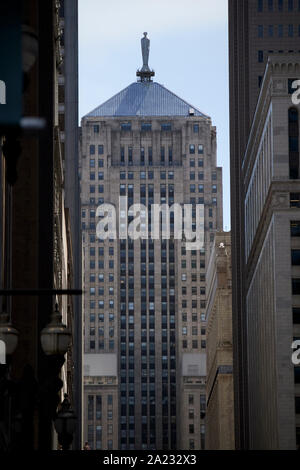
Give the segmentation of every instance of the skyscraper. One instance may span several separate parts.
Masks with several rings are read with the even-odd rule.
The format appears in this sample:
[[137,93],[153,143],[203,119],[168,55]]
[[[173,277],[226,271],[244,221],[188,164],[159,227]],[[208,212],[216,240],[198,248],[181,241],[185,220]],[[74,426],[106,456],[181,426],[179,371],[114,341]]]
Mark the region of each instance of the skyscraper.
[[249,284],[246,262],[245,205],[247,185],[243,161],[253,120],[267,61],[274,54],[291,54],[299,51],[300,2],[296,1],[250,0],[246,1],[229,0],[229,49],[230,85],[231,191],[232,225],[232,271],[233,293],[233,333],[235,390],[236,444],[238,448],[249,448],[249,392],[248,381],[249,377],[248,360],[248,332],[246,302],[247,289]]
[[[205,407],[205,326],[205,290],[206,254],[217,230],[222,229],[222,169],[216,166],[216,130],[209,117],[158,83],[152,81],[154,73],[148,66],[149,41],[146,32],[142,41],[143,67],[137,72],[138,80],[83,117],[81,143],[81,188],[85,297],[84,301],[85,323],[85,437],[93,448],[148,449],[198,449],[205,446],[205,423],[202,411]],[[201,250],[188,250],[184,239],[174,237],[175,213],[170,213],[171,236],[167,238],[109,238],[103,241],[96,235],[98,217],[106,211],[97,207],[105,203],[113,205],[117,214],[117,229],[123,231],[134,218],[133,213],[126,211],[135,203],[143,204],[140,213],[142,231],[153,229],[152,205],[192,204],[192,228],[196,229],[196,205],[205,207],[205,241]],[[127,197],[125,205],[120,207],[120,197]]]

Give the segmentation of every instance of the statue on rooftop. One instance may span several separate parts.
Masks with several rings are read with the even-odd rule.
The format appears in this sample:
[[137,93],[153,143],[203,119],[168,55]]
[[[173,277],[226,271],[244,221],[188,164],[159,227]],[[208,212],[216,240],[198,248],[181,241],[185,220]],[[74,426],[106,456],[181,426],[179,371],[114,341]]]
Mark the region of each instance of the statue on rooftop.
[[141,45],[143,61],[143,66],[141,70],[143,72],[150,72],[150,69],[148,63],[149,59],[150,41],[147,37],[147,32],[143,32],[144,36],[141,40]]

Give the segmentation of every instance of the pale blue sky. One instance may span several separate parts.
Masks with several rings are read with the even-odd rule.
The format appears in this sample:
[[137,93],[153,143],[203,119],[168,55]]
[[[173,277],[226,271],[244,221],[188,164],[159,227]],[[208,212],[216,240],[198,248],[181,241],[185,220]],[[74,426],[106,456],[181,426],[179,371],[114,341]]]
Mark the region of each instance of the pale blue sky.
[[155,71],[155,80],[163,85],[211,117],[213,124],[217,127],[218,147],[218,165],[223,167],[224,219],[224,228],[230,230],[229,138],[228,77],[227,0],[79,0],[79,83],[80,91],[79,118],[136,80],[136,70],[142,66],[140,43],[143,31],[147,31],[151,41],[149,64]]

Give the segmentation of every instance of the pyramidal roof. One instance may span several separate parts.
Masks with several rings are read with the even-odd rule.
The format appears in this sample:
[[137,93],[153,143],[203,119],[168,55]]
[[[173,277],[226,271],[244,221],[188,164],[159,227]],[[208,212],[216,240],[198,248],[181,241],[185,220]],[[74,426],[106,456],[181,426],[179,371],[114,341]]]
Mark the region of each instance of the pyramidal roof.
[[188,116],[192,107],[195,116],[199,116],[207,118],[208,116],[203,113],[193,106],[182,99],[159,83],[150,81],[141,81],[139,82],[134,82],[86,115],[85,117],[113,117],[122,116],[126,117],[133,116],[141,117],[146,116],[152,117],[157,116]]

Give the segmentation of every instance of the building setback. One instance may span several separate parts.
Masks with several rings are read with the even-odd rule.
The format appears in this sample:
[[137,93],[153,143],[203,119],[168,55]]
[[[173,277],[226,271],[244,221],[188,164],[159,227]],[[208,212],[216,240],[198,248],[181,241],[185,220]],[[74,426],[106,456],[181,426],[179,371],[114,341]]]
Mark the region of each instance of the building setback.
[[[205,422],[200,410],[205,411],[205,379],[206,371],[205,312],[206,308],[205,285],[205,252],[214,238],[215,231],[222,229],[222,171],[216,164],[216,129],[212,126],[211,119],[152,79],[153,73],[148,66],[137,73],[139,79],[85,116],[82,121],[81,164],[81,190],[85,296],[84,300],[85,324],[85,404],[85,438],[93,448],[136,449],[200,449],[205,440]],[[119,218],[119,196],[128,197],[128,208],[134,203],[142,203],[149,211],[142,214],[145,226],[151,227],[150,207],[154,203],[172,205],[176,203],[193,205],[193,221],[195,229],[195,204],[205,205],[205,244],[201,250],[187,251],[184,240],[166,239],[114,239],[102,241],[96,236],[97,208],[102,203],[112,203]],[[174,221],[171,214],[171,229]],[[129,222],[134,218],[129,214]]]
[[300,5],[298,0],[229,0],[229,61],[230,95],[230,154],[231,164],[232,254],[233,310],[233,335],[235,388],[236,448],[249,448],[249,426],[247,360],[247,320],[245,302],[245,290],[246,286],[245,271],[245,221],[244,206],[245,196],[242,174],[242,163],[268,57],[275,53],[284,54],[292,52],[299,52]]
[[207,390],[206,435],[206,450],[225,450],[234,449],[235,445],[234,434],[234,418],[232,350],[232,298],[231,275],[231,240],[229,232],[217,232],[215,238],[215,242],[211,254],[207,270]]

